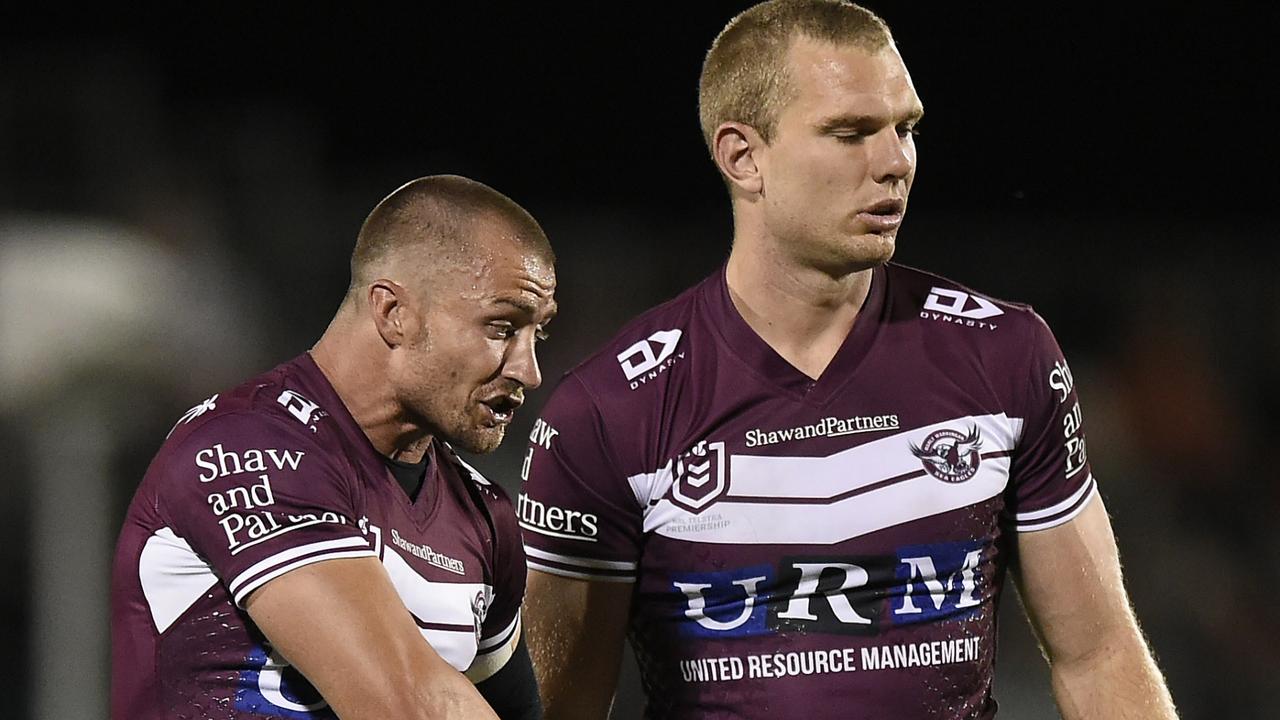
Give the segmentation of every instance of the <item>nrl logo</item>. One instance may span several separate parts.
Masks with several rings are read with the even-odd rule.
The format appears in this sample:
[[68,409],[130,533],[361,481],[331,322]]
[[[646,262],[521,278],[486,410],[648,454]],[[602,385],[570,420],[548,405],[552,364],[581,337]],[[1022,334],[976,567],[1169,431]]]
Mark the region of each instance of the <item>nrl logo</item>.
[[930,434],[919,447],[913,443],[909,445],[912,453],[921,460],[925,470],[934,477],[947,483],[960,483],[968,480],[976,474],[981,459],[980,452],[982,442],[979,429],[972,425],[967,435],[952,429],[940,429]]
[[702,441],[674,461],[673,474],[672,500],[674,504],[695,514],[699,513],[725,492],[728,487],[728,479],[725,469],[725,442],[711,442]]

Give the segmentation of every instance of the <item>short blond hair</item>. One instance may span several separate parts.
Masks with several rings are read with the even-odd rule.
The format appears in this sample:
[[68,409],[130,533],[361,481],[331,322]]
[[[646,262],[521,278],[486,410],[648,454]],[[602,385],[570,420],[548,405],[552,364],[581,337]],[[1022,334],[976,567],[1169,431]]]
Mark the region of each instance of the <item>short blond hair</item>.
[[720,124],[730,121],[741,122],[754,128],[767,143],[771,140],[781,111],[795,95],[786,68],[787,53],[794,38],[800,36],[841,45],[853,45],[869,52],[877,52],[893,42],[887,23],[870,10],[843,0],[771,0],[753,6],[730,20],[713,42],[704,62],[699,83],[699,114],[703,135],[709,149],[714,153],[714,135]]

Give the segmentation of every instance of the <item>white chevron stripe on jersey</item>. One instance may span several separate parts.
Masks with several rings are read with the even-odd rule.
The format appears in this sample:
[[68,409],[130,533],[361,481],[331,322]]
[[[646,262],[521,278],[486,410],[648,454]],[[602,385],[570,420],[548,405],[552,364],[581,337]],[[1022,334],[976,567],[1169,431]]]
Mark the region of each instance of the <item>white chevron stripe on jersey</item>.
[[382,562],[402,600],[418,622],[421,633],[433,648],[456,670],[465,671],[472,663],[478,651],[472,600],[483,592],[487,606],[492,606],[494,592],[492,586],[480,583],[445,583],[428,581],[420,575],[391,547],[384,545]]
[[922,470],[922,462],[910,450],[911,445],[920,446],[931,432],[946,428],[964,431],[976,426],[981,434],[983,454],[1011,451],[1022,429],[1022,419],[1012,420],[1002,414],[960,418],[902,432],[824,457],[732,455],[728,497],[816,499],[835,498],[888,479]]
[[[696,515],[677,506],[665,497],[672,481],[670,468],[630,478],[636,497],[663,498],[648,506],[643,530],[668,537],[697,542],[757,544],[831,544],[893,526],[972,505],[1000,494],[1007,484],[1011,461],[1009,455],[1022,432],[1023,420],[1001,414],[958,418],[900,433],[824,457],[775,457],[732,455],[727,494]],[[944,428],[965,431],[976,425],[982,433],[982,460],[974,477],[959,483],[944,482],[923,471],[922,461],[911,452],[911,444],[919,446],[930,433]]]
[[166,526],[158,530],[148,539],[140,555],[138,568],[140,583],[157,631],[162,634],[207,591],[217,583],[217,578],[209,564],[197,555],[186,541]]

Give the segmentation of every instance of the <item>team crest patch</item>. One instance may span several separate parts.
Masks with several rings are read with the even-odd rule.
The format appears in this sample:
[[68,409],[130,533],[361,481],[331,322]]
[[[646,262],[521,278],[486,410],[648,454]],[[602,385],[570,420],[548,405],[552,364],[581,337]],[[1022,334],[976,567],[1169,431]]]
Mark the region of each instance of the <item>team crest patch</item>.
[[980,432],[976,426],[971,426],[967,434],[952,429],[944,428],[931,433],[920,446],[910,444],[911,452],[921,460],[925,470],[934,477],[947,483],[960,483],[971,479],[976,473],[981,459],[980,450],[982,443]]
[[674,504],[696,514],[707,507],[728,489],[728,478],[725,469],[725,442],[708,442],[702,441],[674,461],[673,473],[672,500]]
[[482,633],[482,626],[487,616],[489,603],[484,590],[480,590],[471,601],[471,609],[473,614],[474,624],[474,631],[477,644],[480,642]]

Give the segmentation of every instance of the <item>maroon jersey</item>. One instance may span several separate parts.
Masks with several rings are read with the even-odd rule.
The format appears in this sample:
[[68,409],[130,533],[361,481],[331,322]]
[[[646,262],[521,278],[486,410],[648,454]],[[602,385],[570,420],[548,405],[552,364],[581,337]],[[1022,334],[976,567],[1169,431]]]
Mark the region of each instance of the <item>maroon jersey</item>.
[[463,672],[484,654],[502,651],[518,633],[525,572],[518,528],[508,498],[438,442],[431,443],[424,485],[412,502],[308,354],[303,355],[226,393],[213,396],[180,419],[152,463],[129,508],[116,550],[112,589],[112,716],[120,720],[290,718],[335,718],[324,699],[273,648],[243,609],[245,598],[256,589],[294,569],[333,558],[378,557],[427,642],[452,666]]
[[817,382],[788,364],[751,330],[730,301],[723,271],[630,324],[605,349],[564,376],[532,433],[518,508],[529,568],[574,578],[635,584],[629,633],[641,667],[650,718],[990,718],[996,710],[991,694],[996,610],[1008,561],[1010,533],[1041,530],[1071,520],[1095,495],[1072,378],[1049,328],[1030,308],[991,299],[938,277],[891,263],[875,269],[869,296],[849,336]]

